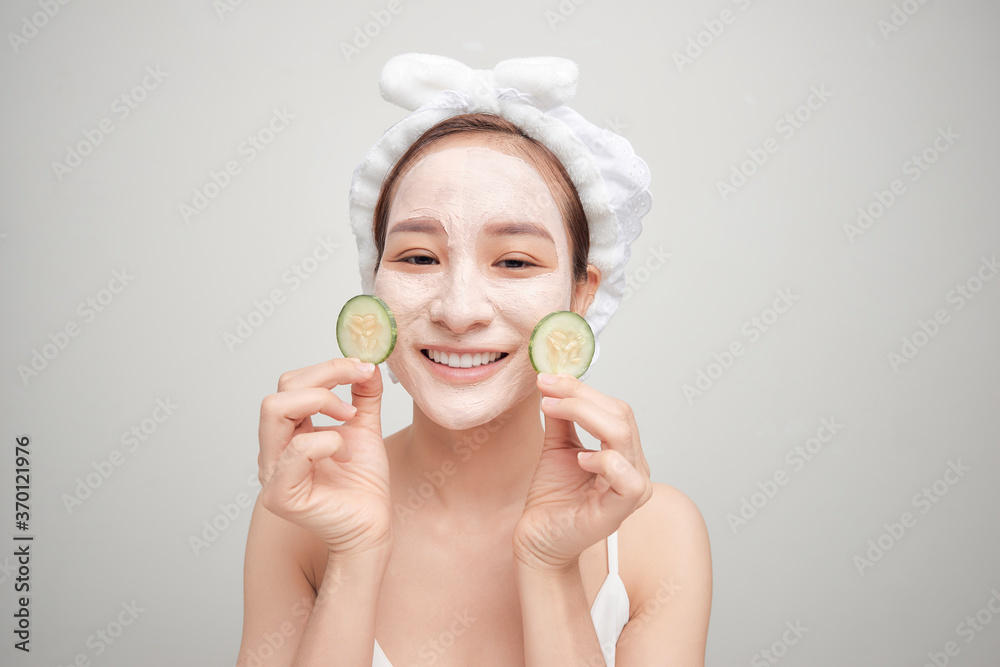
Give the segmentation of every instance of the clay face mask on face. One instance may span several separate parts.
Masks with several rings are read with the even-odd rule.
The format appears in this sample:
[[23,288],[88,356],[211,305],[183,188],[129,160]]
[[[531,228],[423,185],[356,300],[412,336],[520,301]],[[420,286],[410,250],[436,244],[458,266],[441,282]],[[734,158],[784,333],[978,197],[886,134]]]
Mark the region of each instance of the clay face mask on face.
[[[467,429],[491,420],[535,392],[535,373],[528,358],[527,342],[534,326],[546,313],[570,308],[571,272],[569,241],[556,203],[543,179],[531,165],[520,158],[482,146],[458,145],[432,152],[413,165],[400,182],[389,212],[386,243],[375,281],[375,294],[390,304],[397,321],[398,337],[395,349],[387,364],[423,412],[436,423],[453,430]],[[467,351],[480,367],[452,368],[428,358],[428,354],[446,363],[453,358],[438,353],[447,348],[449,352]],[[492,362],[495,352],[507,354]]]

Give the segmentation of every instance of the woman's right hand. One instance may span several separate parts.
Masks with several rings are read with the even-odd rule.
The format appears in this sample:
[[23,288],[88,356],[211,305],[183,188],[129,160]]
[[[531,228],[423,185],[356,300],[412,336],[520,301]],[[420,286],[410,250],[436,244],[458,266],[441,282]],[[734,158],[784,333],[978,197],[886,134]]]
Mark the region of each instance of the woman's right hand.
[[[327,545],[332,556],[350,556],[392,545],[388,462],[382,437],[380,412],[383,387],[381,372],[372,364],[367,372],[360,370],[355,358],[337,358],[320,364],[284,373],[279,380],[277,393],[269,395],[262,401],[259,433],[260,449],[258,460],[263,506],[273,513],[310,531]],[[319,412],[345,423],[326,427],[313,427],[311,416]],[[352,384],[352,404],[346,403],[330,390],[344,384]]]

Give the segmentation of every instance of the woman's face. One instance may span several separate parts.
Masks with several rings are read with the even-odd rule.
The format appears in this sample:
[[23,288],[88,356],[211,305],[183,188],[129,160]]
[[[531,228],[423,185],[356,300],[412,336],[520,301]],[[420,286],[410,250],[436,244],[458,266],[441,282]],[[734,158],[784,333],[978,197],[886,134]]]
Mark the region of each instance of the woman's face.
[[535,392],[535,374],[528,357],[528,339],[536,323],[551,311],[568,309],[571,301],[571,270],[569,242],[556,204],[544,180],[530,164],[520,158],[473,143],[452,140],[419,159],[402,178],[389,211],[385,247],[375,282],[375,294],[387,301],[397,320],[398,340],[387,364],[423,412],[436,423],[456,431],[488,422]]

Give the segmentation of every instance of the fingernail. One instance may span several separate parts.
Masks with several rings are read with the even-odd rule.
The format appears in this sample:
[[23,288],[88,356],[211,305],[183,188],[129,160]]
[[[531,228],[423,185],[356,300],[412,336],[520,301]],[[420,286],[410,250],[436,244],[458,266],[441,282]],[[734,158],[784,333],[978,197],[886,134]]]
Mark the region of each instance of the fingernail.
[[549,385],[554,384],[558,379],[558,377],[554,375],[546,373],[540,373],[539,378],[542,384]]
[[553,397],[546,396],[541,400],[542,405],[551,406],[557,404],[561,399]]
[[578,461],[586,461],[593,456],[594,452],[590,451],[582,451],[578,453]]
[[359,361],[354,363],[360,372],[365,373],[369,373],[374,369],[374,365],[369,362],[361,362]]

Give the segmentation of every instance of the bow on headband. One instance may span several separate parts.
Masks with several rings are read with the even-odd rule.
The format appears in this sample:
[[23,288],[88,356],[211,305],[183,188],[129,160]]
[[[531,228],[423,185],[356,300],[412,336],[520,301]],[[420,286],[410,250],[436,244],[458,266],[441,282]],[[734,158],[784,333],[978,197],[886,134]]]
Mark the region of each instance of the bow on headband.
[[410,111],[414,111],[432,100],[443,90],[453,90],[467,93],[476,100],[479,109],[497,111],[498,99],[506,89],[513,89],[535,97],[535,106],[544,110],[563,104],[576,94],[578,71],[577,63],[565,58],[545,56],[507,59],[499,62],[492,70],[472,68],[454,59],[438,55],[409,53],[394,57],[384,66],[380,82],[381,95],[384,99]]

